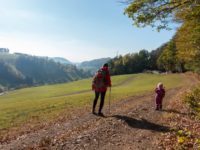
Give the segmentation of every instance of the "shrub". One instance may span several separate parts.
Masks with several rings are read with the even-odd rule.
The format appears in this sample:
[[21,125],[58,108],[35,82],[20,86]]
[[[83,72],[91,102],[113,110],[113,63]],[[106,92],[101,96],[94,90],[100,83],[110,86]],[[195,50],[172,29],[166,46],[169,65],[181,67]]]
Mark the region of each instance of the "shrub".
[[200,86],[199,86],[195,88],[185,96],[185,101],[189,106],[194,114],[200,117]]

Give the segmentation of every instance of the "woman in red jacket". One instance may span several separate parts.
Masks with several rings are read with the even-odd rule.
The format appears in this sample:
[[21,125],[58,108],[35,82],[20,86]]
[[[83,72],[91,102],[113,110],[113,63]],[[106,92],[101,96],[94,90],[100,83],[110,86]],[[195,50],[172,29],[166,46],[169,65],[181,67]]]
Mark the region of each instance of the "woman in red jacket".
[[99,108],[98,115],[103,116],[104,116],[102,112],[102,109],[104,105],[104,101],[107,89],[107,87],[111,87],[111,82],[110,75],[108,67],[108,64],[107,63],[103,65],[103,67],[98,70],[95,75],[93,79],[92,87],[92,90],[96,91],[95,92],[95,96],[94,100],[93,105],[92,113],[95,114],[95,109],[99,96],[100,94],[101,96],[100,106]]

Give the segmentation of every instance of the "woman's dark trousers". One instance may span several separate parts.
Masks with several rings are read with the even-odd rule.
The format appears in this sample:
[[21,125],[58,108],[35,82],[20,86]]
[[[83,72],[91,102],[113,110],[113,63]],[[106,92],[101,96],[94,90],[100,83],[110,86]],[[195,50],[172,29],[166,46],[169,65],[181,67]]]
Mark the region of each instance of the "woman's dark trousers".
[[101,98],[100,105],[98,113],[101,113],[102,109],[104,105],[104,102],[106,91],[104,92],[99,92],[95,91],[95,96],[93,104],[93,111],[92,109],[93,113],[95,112],[95,108],[99,97],[99,95],[101,95],[100,98]]

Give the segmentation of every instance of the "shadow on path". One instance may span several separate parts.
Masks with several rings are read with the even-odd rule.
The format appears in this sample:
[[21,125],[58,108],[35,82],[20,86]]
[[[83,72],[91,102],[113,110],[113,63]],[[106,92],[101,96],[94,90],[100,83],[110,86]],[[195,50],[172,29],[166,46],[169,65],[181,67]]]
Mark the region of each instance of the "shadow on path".
[[143,129],[150,130],[158,132],[169,132],[170,130],[170,128],[166,126],[164,126],[150,122],[145,119],[141,119],[141,120],[136,119],[126,116],[119,115],[115,115],[111,117],[113,117],[124,121],[131,127],[134,128]]

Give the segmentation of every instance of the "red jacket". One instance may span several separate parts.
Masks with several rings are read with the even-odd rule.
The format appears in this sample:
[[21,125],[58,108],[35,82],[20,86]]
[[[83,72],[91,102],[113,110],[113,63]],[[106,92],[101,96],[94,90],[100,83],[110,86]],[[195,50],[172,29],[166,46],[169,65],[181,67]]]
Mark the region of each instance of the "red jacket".
[[105,81],[106,79],[106,81],[104,85],[100,87],[95,86],[94,82],[92,85],[92,90],[95,90],[97,92],[105,92],[107,89],[107,87],[111,87],[111,83],[110,74],[108,68],[109,67],[103,67],[100,69],[106,72]]

